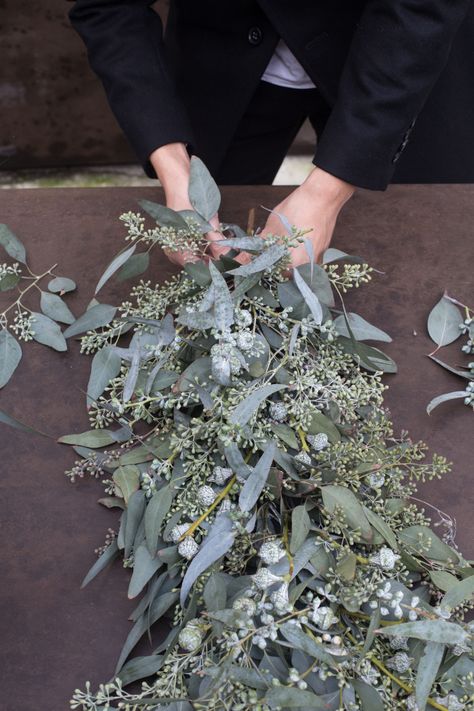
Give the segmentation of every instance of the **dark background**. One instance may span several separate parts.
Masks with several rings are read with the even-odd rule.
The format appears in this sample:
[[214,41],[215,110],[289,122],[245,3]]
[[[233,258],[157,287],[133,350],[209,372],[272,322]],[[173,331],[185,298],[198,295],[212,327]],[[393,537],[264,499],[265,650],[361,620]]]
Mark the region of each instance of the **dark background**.
[[[92,166],[137,163],[137,159],[125,139],[108,106],[100,82],[89,67],[84,44],[70,25],[67,14],[73,4],[67,0],[0,0],[0,170],[13,171],[17,169],[60,168],[74,166]],[[308,123],[298,137],[292,151],[311,153],[311,147],[314,142],[314,133]],[[154,6],[165,21],[168,0],[158,0]]]

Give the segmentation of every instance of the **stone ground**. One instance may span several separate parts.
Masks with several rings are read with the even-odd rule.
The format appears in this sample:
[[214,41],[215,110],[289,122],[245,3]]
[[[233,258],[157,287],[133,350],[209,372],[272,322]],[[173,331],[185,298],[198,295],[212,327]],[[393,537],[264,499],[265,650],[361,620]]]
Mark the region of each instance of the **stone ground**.
[[[83,187],[148,187],[156,185],[156,182],[146,177],[140,165],[119,165],[117,166],[107,166],[80,168],[29,170],[20,170],[12,172],[0,172],[0,189],[22,188]],[[294,155],[286,157],[274,181],[274,185],[299,185],[305,178],[311,169],[312,165],[310,155]]]

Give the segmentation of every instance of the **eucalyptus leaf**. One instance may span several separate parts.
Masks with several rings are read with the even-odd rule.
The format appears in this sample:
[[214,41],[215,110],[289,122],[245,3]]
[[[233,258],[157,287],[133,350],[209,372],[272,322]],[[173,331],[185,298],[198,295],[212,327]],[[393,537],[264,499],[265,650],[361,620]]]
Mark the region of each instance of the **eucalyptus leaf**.
[[0,410],[0,423],[29,434],[36,434],[47,437],[48,435],[34,428],[27,425],[6,413]]
[[300,548],[306,539],[310,530],[311,525],[311,521],[304,505],[300,505],[295,507],[292,511],[291,519],[292,523],[291,527],[290,548],[290,553],[293,554]]
[[413,638],[436,643],[452,645],[462,645],[466,643],[469,637],[468,633],[458,624],[441,619],[434,620],[422,620],[394,625],[377,630],[378,633],[387,636],[399,636]]
[[119,374],[121,367],[121,358],[113,346],[106,346],[95,353],[92,362],[91,371],[87,388],[87,402],[90,404],[98,399],[112,380]]
[[446,645],[435,642],[427,642],[424,651],[423,655],[419,662],[416,680],[416,701],[419,711],[425,711],[429,695],[437,676],[440,665],[442,661]]
[[112,321],[116,314],[117,308],[111,305],[99,303],[94,305],[90,308],[65,330],[63,335],[66,339],[89,330],[93,330],[107,325]]
[[232,424],[241,426],[245,425],[260,406],[269,396],[287,387],[285,385],[273,384],[269,384],[260,387],[252,392],[248,397],[237,405],[231,413],[229,420]]
[[189,187],[189,199],[194,209],[207,221],[214,217],[217,213],[219,209],[221,198],[219,190],[209,171],[203,162],[198,157],[194,156],[191,158]]
[[39,343],[46,345],[58,351],[63,352],[67,350],[67,344],[63,333],[57,323],[47,316],[36,312],[32,312],[32,319],[33,317],[32,328],[33,338]]
[[85,447],[89,447],[92,449],[101,448],[116,443],[116,439],[111,431],[104,429],[96,429],[77,434],[65,435],[59,438],[57,442],[73,445],[79,445]]
[[277,263],[286,253],[286,248],[282,245],[272,245],[264,251],[249,263],[236,268],[229,271],[230,274],[243,276],[247,276],[262,272]]
[[26,265],[26,254],[24,246],[17,236],[10,230],[6,224],[0,224],[0,244],[9,256],[17,262],[20,262]]
[[75,317],[59,295],[42,291],[41,293],[40,302],[41,309],[44,314],[50,318],[65,324],[71,324],[75,321]]
[[142,590],[162,564],[162,561],[158,558],[152,558],[146,546],[141,544],[134,553],[134,564],[132,577],[129,584],[128,595],[129,599],[135,598]]
[[369,542],[373,539],[373,532],[365,514],[362,506],[353,492],[345,487],[333,485],[321,486],[321,490],[324,506],[330,514],[334,513],[336,507],[340,508],[343,512],[347,523],[350,528],[359,530],[363,539]]
[[161,667],[163,662],[163,656],[154,654],[152,655],[139,657],[135,657],[125,664],[118,675],[121,681],[123,686],[125,686],[139,680],[145,679],[157,673]]
[[441,404],[452,400],[461,399],[465,399],[467,395],[466,391],[454,391],[452,392],[446,393],[438,396],[432,399],[429,403],[426,408],[427,413],[430,414],[437,407]]
[[173,499],[173,492],[168,484],[154,494],[147,506],[145,514],[145,529],[146,541],[149,551],[152,556],[156,555],[158,541],[164,519],[170,510]]
[[228,287],[225,279],[216,268],[212,261],[208,264],[214,288],[214,311],[216,328],[221,331],[225,331],[230,328],[234,322],[234,304]]
[[327,703],[310,691],[300,689],[296,687],[278,686],[274,686],[266,693],[265,698],[267,705],[272,709],[288,709],[305,707],[308,709],[327,709]]
[[266,484],[269,472],[274,459],[277,447],[275,441],[271,441],[266,447],[263,454],[254,468],[249,474],[240,492],[239,499],[239,506],[242,512],[250,511],[256,503],[262,491]]
[[136,253],[129,257],[127,261],[121,266],[117,273],[117,280],[121,282],[133,278],[142,274],[148,269],[150,262],[149,252],[139,252],[141,253]]
[[133,465],[123,465],[118,467],[114,473],[113,478],[115,484],[119,487],[125,501],[127,503],[131,495],[139,489],[140,475],[139,469]]
[[321,324],[322,320],[323,314],[320,302],[318,298],[308,286],[299,272],[298,268],[294,268],[293,274],[296,285],[301,293],[310,310],[314,320],[317,325]]
[[21,278],[19,274],[12,273],[8,273],[0,278],[0,292],[8,291],[14,288],[19,283]]
[[148,200],[140,200],[139,203],[142,208],[162,227],[169,227],[179,230],[189,231],[188,225],[184,218],[177,212],[163,205],[158,204]]
[[301,650],[320,662],[326,664],[332,668],[338,667],[335,659],[324,649],[324,645],[320,643],[307,634],[300,628],[290,622],[284,622],[280,627],[280,631],[286,641],[290,643],[293,648]]
[[146,504],[146,497],[144,491],[138,489],[131,494],[128,500],[127,511],[127,517],[124,536],[124,546],[125,544],[124,554],[125,558],[129,558],[133,550],[136,536],[144,516]]
[[21,346],[8,330],[4,328],[5,329],[0,330],[0,388],[4,387],[10,379],[20,362],[22,355],[22,351]]
[[65,277],[54,277],[48,284],[48,288],[50,292],[57,293],[65,293],[70,292],[76,289],[76,283],[72,279]]
[[129,259],[134,254],[137,245],[134,244],[116,256],[110,263],[98,281],[95,291],[95,296],[105,284]]
[[[347,318],[352,333],[356,339],[360,341],[367,340],[374,340],[386,342],[391,342],[392,338],[387,333],[373,325],[357,314],[349,312]],[[341,335],[348,337],[350,336],[347,326],[346,320],[342,314],[334,318],[334,326],[337,332]]]
[[91,568],[83,580],[81,586],[82,589],[87,585],[118,556],[119,551],[116,540],[111,543],[100,556]]
[[216,540],[216,536],[212,539],[212,545],[206,540],[196,555],[192,560],[187,569],[181,585],[180,598],[181,605],[184,605],[185,601],[191,588],[200,575],[221,558],[231,547],[235,538],[235,534],[230,531],[225,533]]
[[384,711],[385,707],[383,702],[377,690],[372,685],[365,682],[360,679],[352,679],[351,683],[360,699],[363,711]]
[[428,526],[416,525],[398,531],[398,537],[400,542],[409,548],[415,554],[422,550],[422,557],[445,562],[459,563],[459,557],[457,553],[440,539]]
[[427,328],[431,339],[439,346],[444,346],[456,340],[462,334],[459,327],[463,322],[463,317],[459,308],[444,296],[443,296],[432,309],[428,317]]
[[458,582],[447,591],[440,603],[442,607],[453,609],[465,602],[470,602],[474,594],[474,575],[472,575]]

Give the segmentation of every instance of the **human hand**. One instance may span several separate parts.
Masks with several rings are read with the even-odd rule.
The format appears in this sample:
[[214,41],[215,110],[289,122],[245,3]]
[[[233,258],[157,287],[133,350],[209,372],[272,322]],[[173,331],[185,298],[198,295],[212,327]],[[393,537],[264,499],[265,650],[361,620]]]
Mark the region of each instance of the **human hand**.
[[[184,143],[172,143],[160,147],[151,154],[150,160],[165,192],[166,206],[175,211],[194,209],[190,201],[188,192],[190,176],[190,159]],[[214,259],[229,250],[214,243],[225,238],[220,231],[220,223],[217,213],[208,221],[216,230],[205,234],[210,243],[210,253]],[[176,252],[164,250],[171,261],[182,266],[187,262],[197,260],[196,256],[188,252]]]
[[[317,167],[315,167],[303,184],[294,190],[291,194],[275,207],[273,212],[269,216],[260,236],[283,234],[284,230],[283,224],[276,213],[280,213],[286,217],[289,223],[303,230],[312,230],[304,237],[312,243],[315,261],[319,262],[324,252],[329,246],[339,212],[355,191],[355,187]],[[294,268],[308,261],[308,254],[303,243],[291,250],[291,264]]]

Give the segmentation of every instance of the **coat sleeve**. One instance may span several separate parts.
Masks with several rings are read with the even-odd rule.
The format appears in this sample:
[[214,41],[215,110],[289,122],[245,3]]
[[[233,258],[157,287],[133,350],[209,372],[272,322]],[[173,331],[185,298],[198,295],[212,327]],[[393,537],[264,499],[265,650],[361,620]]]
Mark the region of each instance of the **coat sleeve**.
[[76,0],[69,14],[71,22],[85,43],[91,67],[102,81],[111,108],[149,177],[157,177],[148,159],[153,150],[163,145],[174,142],[193,143],[193,138],[186,112],[178,96],[165,60],[161,19],[151,6],[155,0]]
[[392,177],[396,163],[406,144],[412,128],[431,90],[447,61],[455,34],[469,8],[470,0],[368,0],[354,34],[341,77],[335,104],[319,141],[313,163],[330,173],[357,186],[377,190],[385,190]]

